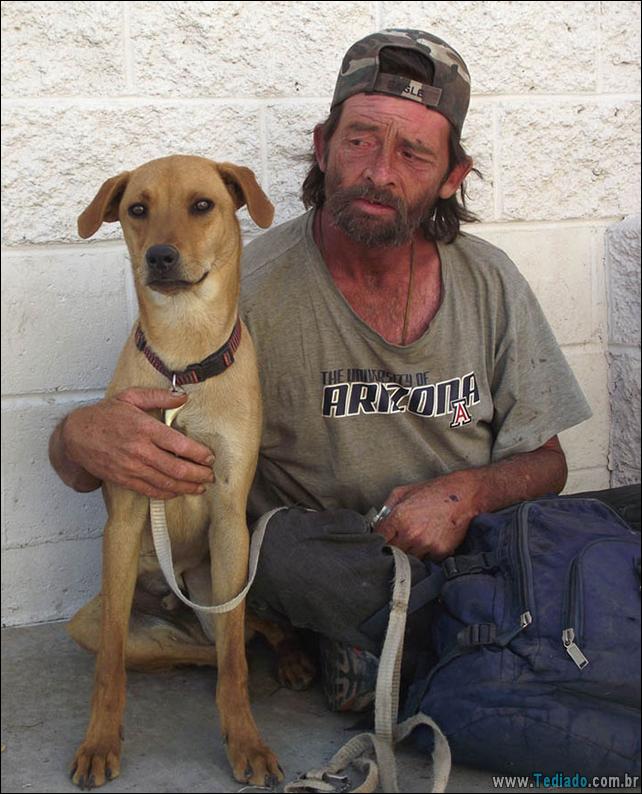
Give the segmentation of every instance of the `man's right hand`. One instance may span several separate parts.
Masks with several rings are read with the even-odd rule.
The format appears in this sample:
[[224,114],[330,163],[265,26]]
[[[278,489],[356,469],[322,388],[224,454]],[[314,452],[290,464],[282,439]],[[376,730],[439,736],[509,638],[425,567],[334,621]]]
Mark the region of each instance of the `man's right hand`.
[[215,456],[207,447],[166,426],[145,412],[154,409],[174,408],[184,403],[188,397],[157,389],[136,389],[132,388],[92,405],[75,410],[57,427],[51,437],[49,450],[51,463],[63,481],[77,490],[88,491],[99,487],[101,481],[110,481],[149,497],[168,499],[183,494],[199,494],[205,492],[205,485],[215,481],[212,466]]

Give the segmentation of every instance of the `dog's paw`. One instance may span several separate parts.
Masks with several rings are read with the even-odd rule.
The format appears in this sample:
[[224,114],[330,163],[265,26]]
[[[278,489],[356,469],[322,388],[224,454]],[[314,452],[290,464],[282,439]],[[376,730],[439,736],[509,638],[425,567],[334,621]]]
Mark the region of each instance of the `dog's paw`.
[[108,742],[90,743],[86,740],[77,751],[70,769],[70,775],[73,783],[82,789],[87,790],[104,785],[107,782],[119,776],[120,772],[120,741]]
[[317,674],[315,664],[297,643],[291,643],[286,640],[280,644],[277,650],[277,677],[281,685],[293,690],[304,690],[310,687]]
[[230,737],[227,743],[227,750],[233,772],[234,777],[238,782],[247,783],[258,786],[266,786],[270,788],[285,778],[277,758],[267,746],[258,738],[250,744],[234,743]]

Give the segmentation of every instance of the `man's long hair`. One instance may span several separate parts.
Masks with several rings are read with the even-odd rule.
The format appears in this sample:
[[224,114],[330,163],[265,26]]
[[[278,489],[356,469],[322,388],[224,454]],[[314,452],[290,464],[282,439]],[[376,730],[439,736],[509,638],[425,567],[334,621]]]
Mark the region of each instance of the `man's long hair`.
[[[431,217],[424,219],[420,225],[427,240],[451,243],[459,233],[461,223],[477,222],[479,218],[466,207],[466,191],[463,182],[457,193],[447,199],[438,198]],[[417,53],[390,48],[381,51],[381,71],[406,76],[414,80],[432,83],[432,65]],[[321,208],[325,201],[325,175],[319,168],[313,148],[311,155],[306,157],[311,164],[302,186],[301,198],[305,208]],[[450,124],[449,143],[449,174],[453,168],[469,159],[454,128]],[[323,139],[326,147],[338,127],[343,105],[341,104],[332,110],[327,118],[320,126]],[[481,177],[481,173],[476,168],[472,172]]]

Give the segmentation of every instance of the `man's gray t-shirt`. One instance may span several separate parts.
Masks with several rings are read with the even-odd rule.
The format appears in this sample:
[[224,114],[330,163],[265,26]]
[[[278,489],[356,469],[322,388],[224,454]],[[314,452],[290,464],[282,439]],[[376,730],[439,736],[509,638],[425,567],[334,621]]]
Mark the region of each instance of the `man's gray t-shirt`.
[[273,229],[248,245],[243,256],[242,312],[256,345],[263,392],[265,423],[257,473],[248,508],[254,517],[276,506],[295,504],[316,509],[347,507],[364,513],[372,506],[381,506],[393,487],[424,481],[455,470],[486,465],[517,453],[532,451],[562,431],[590,417],[590,409],[527,282],[503,252],[479,238],[461,233],[451,245],[438,244],[442,275],[442,304],[424,335],[407,347],[389,343],[357,316],[333,282],[312,236],[313,211]]

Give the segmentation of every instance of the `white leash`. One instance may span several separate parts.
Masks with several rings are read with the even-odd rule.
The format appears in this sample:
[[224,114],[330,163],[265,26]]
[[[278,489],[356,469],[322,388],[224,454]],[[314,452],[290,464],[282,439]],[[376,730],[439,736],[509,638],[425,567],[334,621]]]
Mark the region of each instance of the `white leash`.
[[[217,614],[231,611],[241,603],[246,596],[254,580],[257,569],[260,549],[263,541],[266,527],[271,517],[285,507],[277,508],[263,515],[257,523],[251,539],[249,557],[249,570],[247,583],[240,593],[230,600],[222,604],[216,605],[201,605],[193,602],[183,595],[176,580],[175,576],[164,500],[150,498],[150,510],[151,528],[155,550],[161,569],[166,580],[173,592],[183,603],[195,610],[211,614]],[[181,406],[164,411],[163,421],[170,428],[178,412],[185,406]]]
[[428,725],[434,732],[434,747],[432,755],[433,775],[432,792],[445,792],[450,774],[451,755],[447,740],[438,725],[426,715],[418,714],[401,723],[397,724],[401,662],[408,601],[411,584],[411,574],[409,562],[405,554],[395,547],[391,547],[395,563],[395,580],[388,627],[380,660],[376,686],[375,713],[375,733],[362,733],[352,738],[333,756],[327,767],[309,772],[300,779],[284,787],[284,792],[331,792],[337,790],[332,781],[344,780],[340,773],[352,764],[366,773],[366,779],[351,792],[374,792],[379,785],[382,792],[399,793],[394,746],[405,739],[419,725]]
[[250,546],[248,581],[244,588],[232,599],[222,604],[216,605],[202,605],[191,601],[181,592],[175,577],[170,542],[166,520],[165,505],[163,500],[150,499],[150,508],[151,526],[155,549],[161,569],[167,582],[174,593],[183,603],[195,610],[211,614],[217,614],[231,611],[241,603],[246,596],[254,580],[257,569],[260,550],[268,522],[275,513],[286,508],[277,508],[265,514],[258,522],[252,536]]

